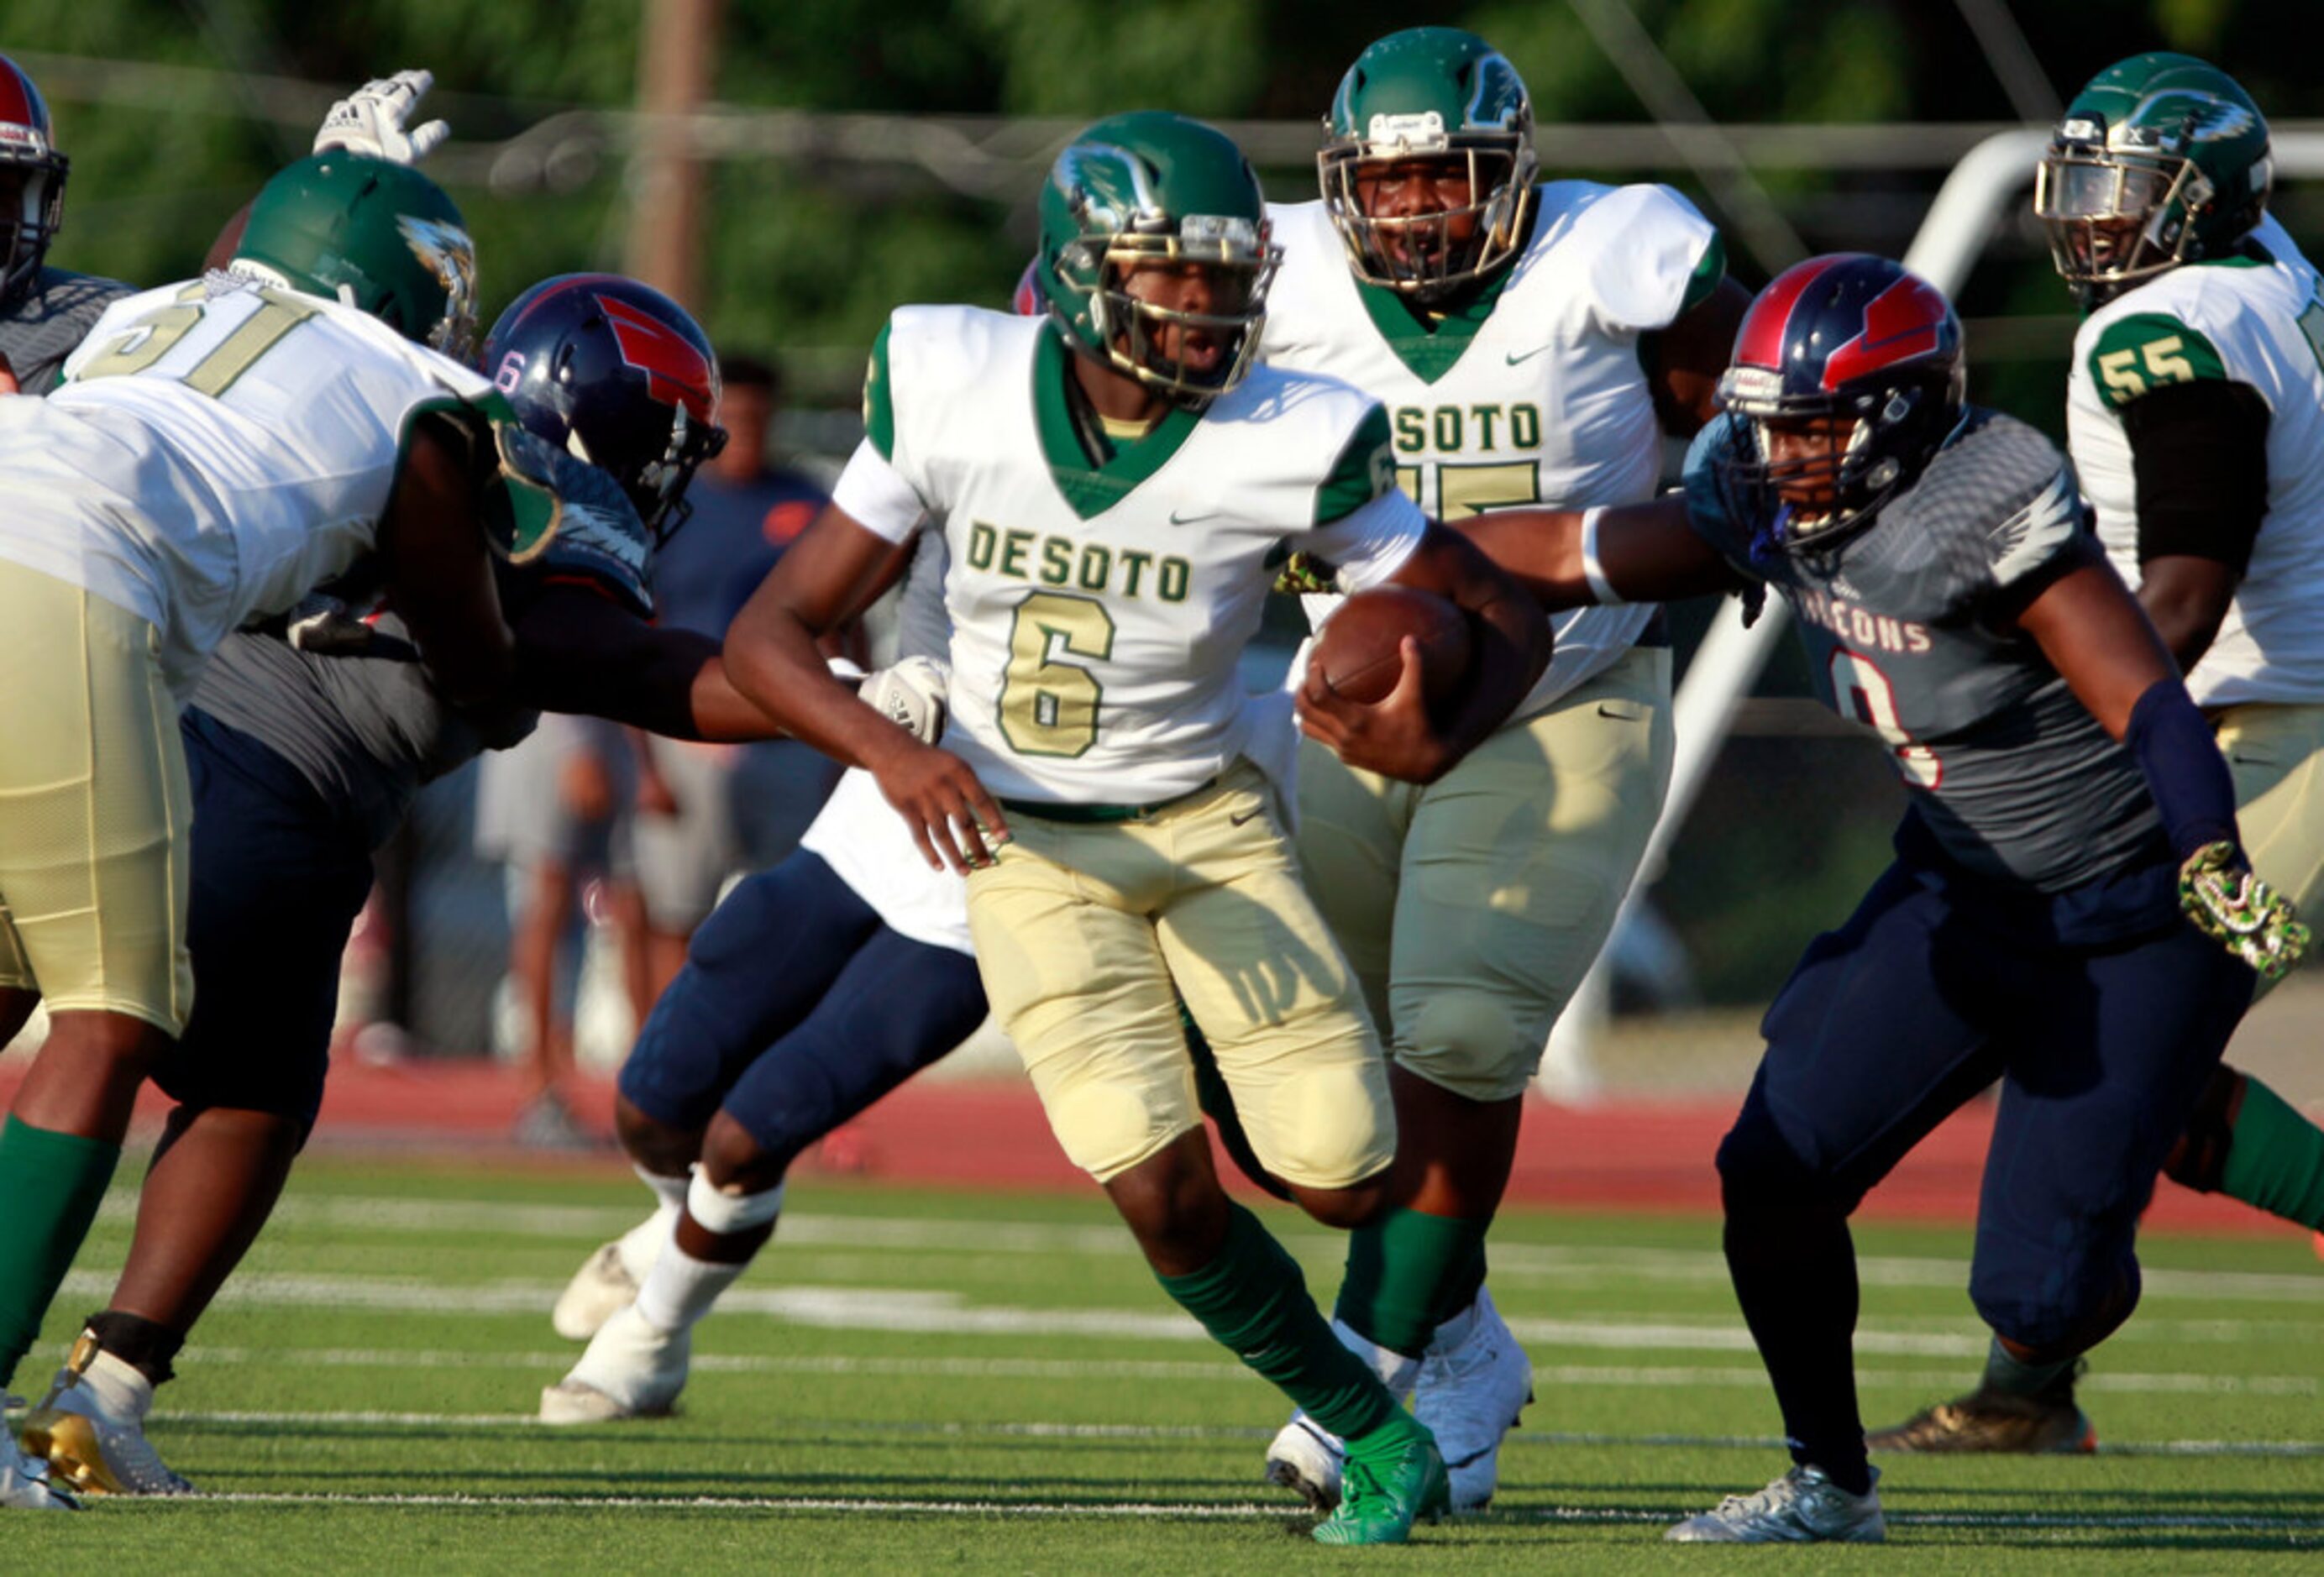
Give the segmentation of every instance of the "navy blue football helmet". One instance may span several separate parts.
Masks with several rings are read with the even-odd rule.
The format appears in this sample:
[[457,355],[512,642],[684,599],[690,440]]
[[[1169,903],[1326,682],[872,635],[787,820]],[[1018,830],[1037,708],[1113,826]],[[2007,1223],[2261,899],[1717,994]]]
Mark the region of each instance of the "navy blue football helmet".
[[722,389],[717,360],[707,337],[690,314],[662,292],[622,275],[592,273],[556,276],[526,290],[501,314],[486,338],[482,366],[530,432],[610,474],[621,484],[657,540],[665,540],[690,512],[683,496],[696,467],[724,449],[728,435],[716,420]]
[[16,174],[9,198],[14,212],[0,213],[0,308],[11,306],[32,289],[51,244],[61,226],[63,197],[69,161],[56,149],[49,108],[30,77],[5,55],[0,55],[0,169]]
[[[1758,541],[1790,552],[1823,553],[1871,524],[1882,504],[1919,473],[1961,421],[1965,388],[1961,326],[1944,293],[1894,261],[1868,254],[1841,254],[1812,258],[1785,270],[1756,298],[1738,330],[1732,361],[1719,383],[1719,402],[1738,420],[1722,467],[1732,497],[1756,527]],[[1819,423],[1818,444],[1810,446],[1770,433],[1770,424]]]

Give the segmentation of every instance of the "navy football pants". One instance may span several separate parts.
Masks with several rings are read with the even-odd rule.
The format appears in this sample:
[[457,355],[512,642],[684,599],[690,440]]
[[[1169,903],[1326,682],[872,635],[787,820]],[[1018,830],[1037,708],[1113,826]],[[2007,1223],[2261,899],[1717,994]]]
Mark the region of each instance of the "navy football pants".
[[2103,950],[2061,945],[1954,901],[1939,877],[1903,865],[1890,868],[1844,927],[1812,942],[1763,1022],[1767,1047],[1740,1115],[1720,1149],[1729,1264],[1747,1317],[1766,1360],[1798,1458],[1831,1468],[1863,1459],[1849,1349],[1858,1290],[1846,1218],[1870,1188],[1943,1119],[1997,1077],[2003,1085],[1981,1194],[1970,1293],[1979,1313],[1997,1333],[2041,1351],[2070,1354],[2104,1337],[2128,1314],[2139,1293],[2134,1232],[2163,1162],[2251,995],[2254,974],[2184,923]]
[[685,966],[652,1011],[620,1075],[622,1095],[648,1117],[680,1130],[701,1128],[722,1107],[784,1168],[811,1145],[956,1047],[983,1019],[987,1003],[973,959],[964,953],[909,939],[892,929],[816,855],[803,850],[740,883],[695,934]]

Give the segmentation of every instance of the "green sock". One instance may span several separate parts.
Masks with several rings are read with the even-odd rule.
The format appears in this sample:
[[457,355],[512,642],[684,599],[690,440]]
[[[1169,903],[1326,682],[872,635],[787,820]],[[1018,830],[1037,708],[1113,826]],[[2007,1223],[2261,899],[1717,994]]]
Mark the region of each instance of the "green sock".
[[2061,1361],[2035,1363],[2016,1360],[1996,1336],[1991,1342],[1983,1383],[1986,1388],[2017,1397],[2038,1397],[2047,1395],[2061,1378],[2070,1376],[2077,1360],[2072,1357]]
[[1413,1358],[1423,1355],[1438,1323],[1472,1302],[1482,1277],[1482,1245],[1487,1225],[1484,1221],[1435,1216],[1398,1207],[1351,1235],[1349,1254],[1334,1314],[1343,1323],[1379,1346]]
[[1190,1275],[1157,1277],[1167,1293],[1249,1367],[1271,1382],[1325,1429],[1344,1438],[1369,1435],[1398,1408],[1377,1377],[1337,1339],[1312,1300],[1297,1265],[1248,1209],[1230,1202],[1230,1226],[1225,1240],[1213,1262]]
[[36,1342],[46,1312],[92,1223],[120,1154],[120,1145],[32,1127],[12,1116],[0,1128],[0,1201],[5,1201],[7,1230],[0,1234],[0,1390],[5,1390],[18,1363]]
[[2315,1230],[2324,1230],[2324,1132],[2258,1080],[2246,1075],[2246,1089],[2221,1175],[2220,1192],[2270,1213]]

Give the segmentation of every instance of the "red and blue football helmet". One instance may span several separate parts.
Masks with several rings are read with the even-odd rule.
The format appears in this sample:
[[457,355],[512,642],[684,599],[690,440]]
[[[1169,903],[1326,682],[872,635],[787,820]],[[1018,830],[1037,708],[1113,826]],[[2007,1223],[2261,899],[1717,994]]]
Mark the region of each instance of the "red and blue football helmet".
[[536,284],[506,308],[487,336],[482,364],[528,430],[614,476],[658,540],[667,539],[690,512],[683,496],[696,467],[724,449],[728,434],[716,423],[722,386],[716,355],[706,333],[683,308],[658,290],[622,275],[590,273],[558,276]]
[[[1718,387],[1720,405],[1736,418],[1732,441],[1722,465],[1729,488],[1763,539],[1789,552],[1823,552],[1865,529],[1892,495],[1918,474],[1961,420],[1965,387],[1961,325],[1942,291],[1894,261],[1864,254],[1839,254],[1811,258],[1784,272],[1757,296],[1739,327],[1732,359]],[[1851,423],[1813,457],[1776,459],[1766,424],[1818,419]],[[1782,496],[1830,484],[1831,506],[1811,514]]]
[[60,228],[69,160],[56,149],[50,114],[44,100],[29,76],[11,60],[0,54],[0,170],[23,172],[15,211],[0,225],[0,311],[12,306],[31,289],[52,240]]

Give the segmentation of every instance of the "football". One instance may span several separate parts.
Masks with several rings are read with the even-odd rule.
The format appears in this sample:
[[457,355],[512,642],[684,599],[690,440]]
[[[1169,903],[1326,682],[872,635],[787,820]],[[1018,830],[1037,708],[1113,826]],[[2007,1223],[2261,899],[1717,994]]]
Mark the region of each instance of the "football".
[[1424,691],[1431,708],[1440,706],[1461,687],[1471,663],[1471,640],[1465,616],[1446,599],[1421,589],[1390,585],[1355,594],[1340,605],[1323,626],[1309,660],[1310,672],[1319,674],[1337,694],[1363,704],[1376,703],[1391,691],[1401,675],[1400,641],[1408,634],[1420,642]]

